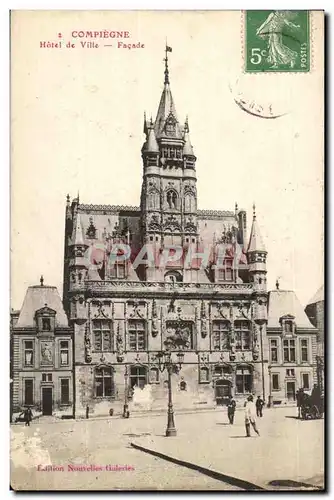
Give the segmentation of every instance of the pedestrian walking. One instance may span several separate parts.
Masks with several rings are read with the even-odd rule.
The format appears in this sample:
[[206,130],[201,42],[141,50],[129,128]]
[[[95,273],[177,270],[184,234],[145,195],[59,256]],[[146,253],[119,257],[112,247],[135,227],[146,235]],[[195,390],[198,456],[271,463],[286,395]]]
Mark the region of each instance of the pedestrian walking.
[[263,408],[265,404],[264,400],[259,396],[258,395],[256,402],[256,414],[258,417],[262,417],[263,415]]
[[30,426],[30,423],[32,419],[32,412],[29,406],[28,408],[26,408],[24,412],[24,416],[25,426]]
[[256,408],[253,400],[253,396],[251,395],[247,397],[247,402],[245,406],[245,421],[246,437],[251,437],[250,428],[251,424],[258,437],[260,434],[258,428],[257,430],[256,421]]
[[235,411],[236,407],[236,403],[232,396],[230,394],[228,403],[227,408],[229,422],[232,426],[234,422]]

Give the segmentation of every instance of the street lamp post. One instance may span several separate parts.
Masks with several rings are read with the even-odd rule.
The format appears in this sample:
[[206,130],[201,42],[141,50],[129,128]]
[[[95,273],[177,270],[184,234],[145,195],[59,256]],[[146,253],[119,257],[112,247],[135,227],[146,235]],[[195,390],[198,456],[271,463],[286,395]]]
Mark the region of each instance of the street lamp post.
[[168,375],[168,401],[167,426],[165,435],[168,437],[177,435],[177,431],[175,426],[173,405],[172,398],[172,376],[173,372],[176,373],[180,370],[184,359],[184,354],[181,350],[177,354],[178,362],[173,362],[172,357],[171,348],[175,347],[171,341],[166,340],[164,343],[165,346],[165,350],[158,353],[159,368],[162,373],[166,368]]
[[128,366],[126,363],[125,367],[124,378],[125,385],[124,383],[125,388],[124,399],[123,414],[123,418],[129,418],[130,414],[128,408]]

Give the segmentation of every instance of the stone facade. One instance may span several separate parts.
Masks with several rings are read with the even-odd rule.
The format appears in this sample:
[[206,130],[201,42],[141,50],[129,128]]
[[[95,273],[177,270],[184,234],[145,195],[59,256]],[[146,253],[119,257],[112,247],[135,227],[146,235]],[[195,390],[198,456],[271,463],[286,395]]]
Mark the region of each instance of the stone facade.
[[32,408],[34,417],[39,414],[65,416],[72,416],[74,411],[73,370],[73,352],[72,348],[73,334],[72,330],[69,326],[58,291],[55,287],[44,286],[42,280],[41,286],[29,286],[21,311],[14,311],[11,316],[11,415],[18,416],[28,405]]
[[[125,401],[129,400],[131,409],[157,409],[166,406],[167,374],[159,363],[159,354],[165,347],[166,338],[172,337],[175,342],[172,355],[176,363],[182,350],[182,370],[172,376],[174,403],[176,407],[196,408],[224,403],[230,393],[243,405],[248,394],[253,392],[267,398],[269,388],[266,326],[267,304],[266,277],[266,251],[260,235],[254,208],[253,220],[249,239],[247,235],[246,214],[244,210],[221,211],[199,210],[197,206],[196,157],[190,140],[188,119],[182,126],[178,119],[170,87],[168,63],[166,56],[164,86],[155,121],[144,119],[145,142],[142,149],[143,173],[140,207],[81,204],[79,198],[67,201],[65,229],[64,306],[70,321],[74,325],[75,345],[76,416],[83,416],[88,405],[90,413],[106,415],[111,407],[118,412]],[[117,255],[127,253],[127,248],[131,249],[126,259],[115,259],[115,247]]]
[[317,346],[318,330],[312,325],[293,291],[280,290],[269,291],[268,304],[268,317],[267,334],[268,338],[269,378],[270,401],[275,405],[286,404],[295,401],[298,389],[302,388],[306,391],[311,391],[314,385],[318,383],[317,364]]

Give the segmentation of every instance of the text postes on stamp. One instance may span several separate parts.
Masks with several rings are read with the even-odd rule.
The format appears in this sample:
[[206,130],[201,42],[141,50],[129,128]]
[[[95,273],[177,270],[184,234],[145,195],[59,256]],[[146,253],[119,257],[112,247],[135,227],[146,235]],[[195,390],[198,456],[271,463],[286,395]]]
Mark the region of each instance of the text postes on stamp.
[[245,16],[245,50],[244,55],[246,72],[310,72],[310,45],[309,12],[305,10],[301,11],[290,11],[286,10],[272,11],[246,11]]

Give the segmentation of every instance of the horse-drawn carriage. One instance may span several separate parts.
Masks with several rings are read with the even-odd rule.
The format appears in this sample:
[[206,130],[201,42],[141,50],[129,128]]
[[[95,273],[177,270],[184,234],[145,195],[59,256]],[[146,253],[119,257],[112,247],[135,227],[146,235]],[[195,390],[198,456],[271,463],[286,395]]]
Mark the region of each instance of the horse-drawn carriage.
[[323,417],[324,411],[324,396],[316,392],[312,392],[311,395],[304,393],[301,404],[301,418],[305,420],[310,419],[318,419]]

